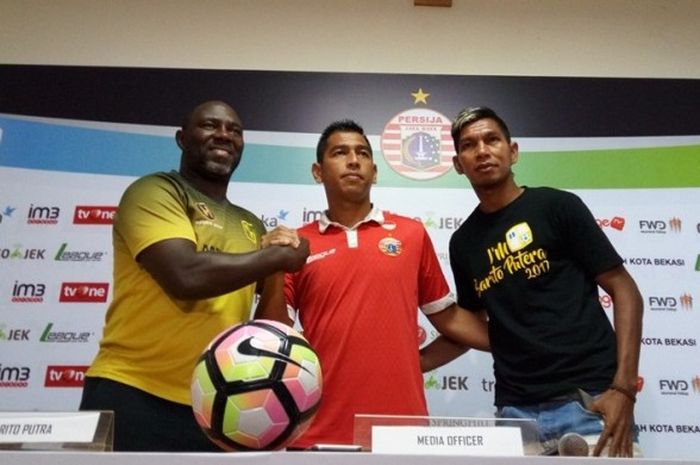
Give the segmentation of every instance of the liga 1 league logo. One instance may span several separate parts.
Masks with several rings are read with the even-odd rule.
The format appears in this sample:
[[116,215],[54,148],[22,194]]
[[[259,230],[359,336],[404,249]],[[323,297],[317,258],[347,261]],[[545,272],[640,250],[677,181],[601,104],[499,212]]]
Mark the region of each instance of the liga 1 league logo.
[[[426,108],[414,108],[400,112],[387,123],[381,136],[381,149],[385,160],[390,167],[399,174],[405,177],[416,180],[428,180],[436,178],[444,174],[452,168],[453,144],[451,137],[451,121],[444,115],[436,111]],[[428,94],[419,89],[417,93],[412,93],[415,103],[426,103]]]

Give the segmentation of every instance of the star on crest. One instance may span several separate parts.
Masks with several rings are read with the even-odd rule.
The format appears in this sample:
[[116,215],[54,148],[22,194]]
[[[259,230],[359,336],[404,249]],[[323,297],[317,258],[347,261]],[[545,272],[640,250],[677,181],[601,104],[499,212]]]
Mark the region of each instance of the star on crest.
[[425,93],[422,88],[419,88],[417,92],[411,93],[411,94],[414,98],[414,104],[423,103],[423,104],[427,104],[427,97],[431,95],[429,93]]

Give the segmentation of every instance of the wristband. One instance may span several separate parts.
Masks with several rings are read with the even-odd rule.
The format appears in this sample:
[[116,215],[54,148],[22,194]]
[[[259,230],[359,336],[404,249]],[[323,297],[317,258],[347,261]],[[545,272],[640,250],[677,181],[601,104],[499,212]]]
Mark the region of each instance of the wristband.
[[614,390],[624,395],[630,400],[634,403],[636,402],[636,392],[616,384],[612,384],[609,386],[609,390]]

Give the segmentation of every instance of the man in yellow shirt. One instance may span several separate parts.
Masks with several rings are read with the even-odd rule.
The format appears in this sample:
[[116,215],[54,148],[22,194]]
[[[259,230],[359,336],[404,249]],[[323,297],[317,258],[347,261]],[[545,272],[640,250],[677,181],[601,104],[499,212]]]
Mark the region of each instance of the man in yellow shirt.
[[283,273],[301,269],[308,255],[308,243],[293,230],[281,227],[267,234],[261,221],[252,213],[228,201],[226,195],[230,178],[240,161],[244,145],[242,124],[236,112],[224,102],[208,101],[194,108],[176,134],[176,141],[182,152],[179,171],[161,172],[142,177],[129,186],[122,197],[113,227],[114,263],[114,296],[108,311],[98,353],[87,373],[80,410],[111,410],[115,412],[114,449],[134,451],[200,451],[217,450],[196,424],[191,408],[189,383],[197,358],[215,335],[234,324],[248,319],[255,291],[261,291],[263,302],[282,291]]

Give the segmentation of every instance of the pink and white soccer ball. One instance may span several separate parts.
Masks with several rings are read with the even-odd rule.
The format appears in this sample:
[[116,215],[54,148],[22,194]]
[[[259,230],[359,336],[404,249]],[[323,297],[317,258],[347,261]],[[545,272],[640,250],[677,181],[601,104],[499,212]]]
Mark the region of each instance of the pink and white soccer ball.
[[196,420],[210,439],[225,450],[263,450],[280,449],[298,438],[308,427],[319,406],[322,393],[322,374],[318,356],[305,338],[291,327],[272,320],[253,320],[232,327],[215,337],[201,356],[194,370],[191,386],[192,406]]

